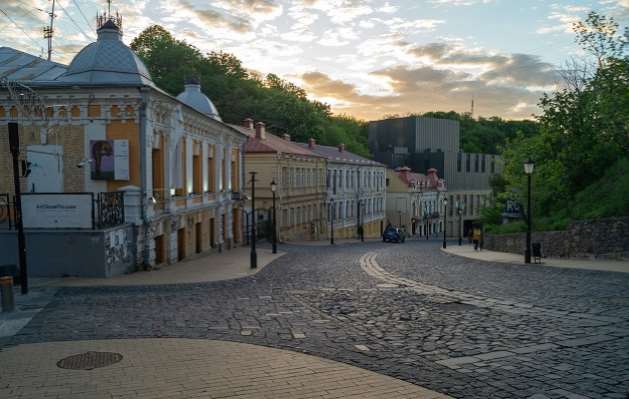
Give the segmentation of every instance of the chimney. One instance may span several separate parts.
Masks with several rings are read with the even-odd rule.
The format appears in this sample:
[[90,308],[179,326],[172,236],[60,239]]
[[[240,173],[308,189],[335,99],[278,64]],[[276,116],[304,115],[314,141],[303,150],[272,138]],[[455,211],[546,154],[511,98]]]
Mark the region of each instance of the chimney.
[[282,136],[284,140],[289,141],[291,141],[291,136],[288,134],[283,134],[283,136]]
[[314,149],[314,148],[316,144],[316,140],[313,138],[309,138],[308,142],[308,146],[310,149]]
[[342,143],[338,145],[338,148],[339,152],[344,152],[345,150],[345,145],[346,144]]
[[243,122],[243,126],[248,129],[252,131],[254,130],[254,120],[250,118],[246,118]]
[[265,125],[263,122],[259,122],[255,124],[255,137],[260,140],[265,140],[266,138]]

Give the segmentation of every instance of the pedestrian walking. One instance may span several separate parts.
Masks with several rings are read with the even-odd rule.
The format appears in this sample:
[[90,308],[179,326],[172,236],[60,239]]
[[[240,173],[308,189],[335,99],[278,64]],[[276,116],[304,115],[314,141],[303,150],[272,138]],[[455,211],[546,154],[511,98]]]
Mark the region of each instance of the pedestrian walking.
[[472,240],[474,245],[474,249],[476,252],[479,248],[479,244],[481,239],[481,231],[480,227],[474,225],[472,235]]

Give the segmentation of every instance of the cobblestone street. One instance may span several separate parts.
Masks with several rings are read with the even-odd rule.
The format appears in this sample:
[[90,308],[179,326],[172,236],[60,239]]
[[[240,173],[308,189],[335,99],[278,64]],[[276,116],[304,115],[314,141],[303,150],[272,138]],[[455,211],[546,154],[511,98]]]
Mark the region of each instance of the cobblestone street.
[[2,342],[7,346],[58,341],[127,338],[187,338],[236,341],[311,354],[390,376],[457,398],[626,398],[629,392],[629,274],[546,267],[537,265],[523,266],[476,261],[443,253],[438,242],[409,241],[401,245],[375,242],[327,247],[284,245],[280,249],[289,253],[268,265],[256,275],[235,280],[190,284],[115,287],[65,288],[16,335]]

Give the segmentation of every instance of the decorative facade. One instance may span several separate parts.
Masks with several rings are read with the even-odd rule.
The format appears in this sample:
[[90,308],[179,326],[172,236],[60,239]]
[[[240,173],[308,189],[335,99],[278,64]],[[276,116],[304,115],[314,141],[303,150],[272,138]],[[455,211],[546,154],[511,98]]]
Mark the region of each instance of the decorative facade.
[[259,122],[254,125],[253,120],[247,119],[243,126],[233,126],[249,136],[244,148],[246,174],[248,183],[246,187],[248,194],[251,195],[250,172],[256,171],[256,200],[257,226],[261,220],[270,222],[272,215],[272,199],[271,182],[276,182],[276,221],[277,233],[279,241],[304,240],[317,240],[326,236],[326,213],[325,202],[326,198],[325,175],[326,162],[325,158],[291,141],[289,135],[285,135],[281,138],[266,132],[264,123]]
[[429,237],[441,233],[444,227],[444,205],[443,201],[446,197],[447,186],[444,180],[439,178],[436,169],[429,169],[427,175],[412,172],[409,167],[401,167],[394,170],[387,168],[387,199],[386,214],[387,222],[399,227],[405,228],[408,234],[423,237]]
[[326,203],[328,207],[328,218],[334,218],[334,233],[337,238],[360,238],[359,228],[362,226],[364,237],[380,237],[384,224],[386,196],[385,178],[386,178],[385,166],[377,162],[365,158],[346,150],[344,143],[335,147],[316,144],[315,140],[311,138],[307,144],[299,144],[303,147],[326,159]]
[[[198,82],[187,82],[185,91],[176,98],[158,88],[140,59],[122,41],[121,32],[114,19],[107,19],[98,30],[98,39],[78,53],[69,66],[53,63],[7,48],[0,49],[0,76],[9,81],[16,81],[36,92],[44,111],[27,112],[4,87],[0,91],[0,191],[12,193],[12,171],[8,145],[7,122],[19,122],[22,157],[29,160],[31,172],[22,182],[22,190],[29,192],[80,193],[124,193],[124,221],[133,225],[134,237],[123,237],[135,243],[135,263],[150,266],[176,262],[198,253],[229,248],[243,241],[243,204],[239,197],[243,184],[242,150],[246,137],[243,133],[222,122],[210,100],[202,94]],[[3,67],[18,59],[27,59],[22,69],[7,72]],[[33,66],[40,68],[33,74]]]

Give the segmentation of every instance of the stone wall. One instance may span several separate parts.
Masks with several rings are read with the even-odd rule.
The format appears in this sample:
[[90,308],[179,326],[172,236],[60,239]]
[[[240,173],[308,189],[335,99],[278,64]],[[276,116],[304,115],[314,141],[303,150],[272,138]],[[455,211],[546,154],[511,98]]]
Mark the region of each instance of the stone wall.
[[[572,222],[565,231],[556,231],[534,232],[532,236],[532,242],[541,242],[544,256],[553,257],[620,259],[629,259],[629,216],[620,218],[611,218],[596,220],[587,220]],[[525,248],[526,233],[516,233],[514,234],[486,234],[484,242],[484,248],[490,250],[522,254]]]

